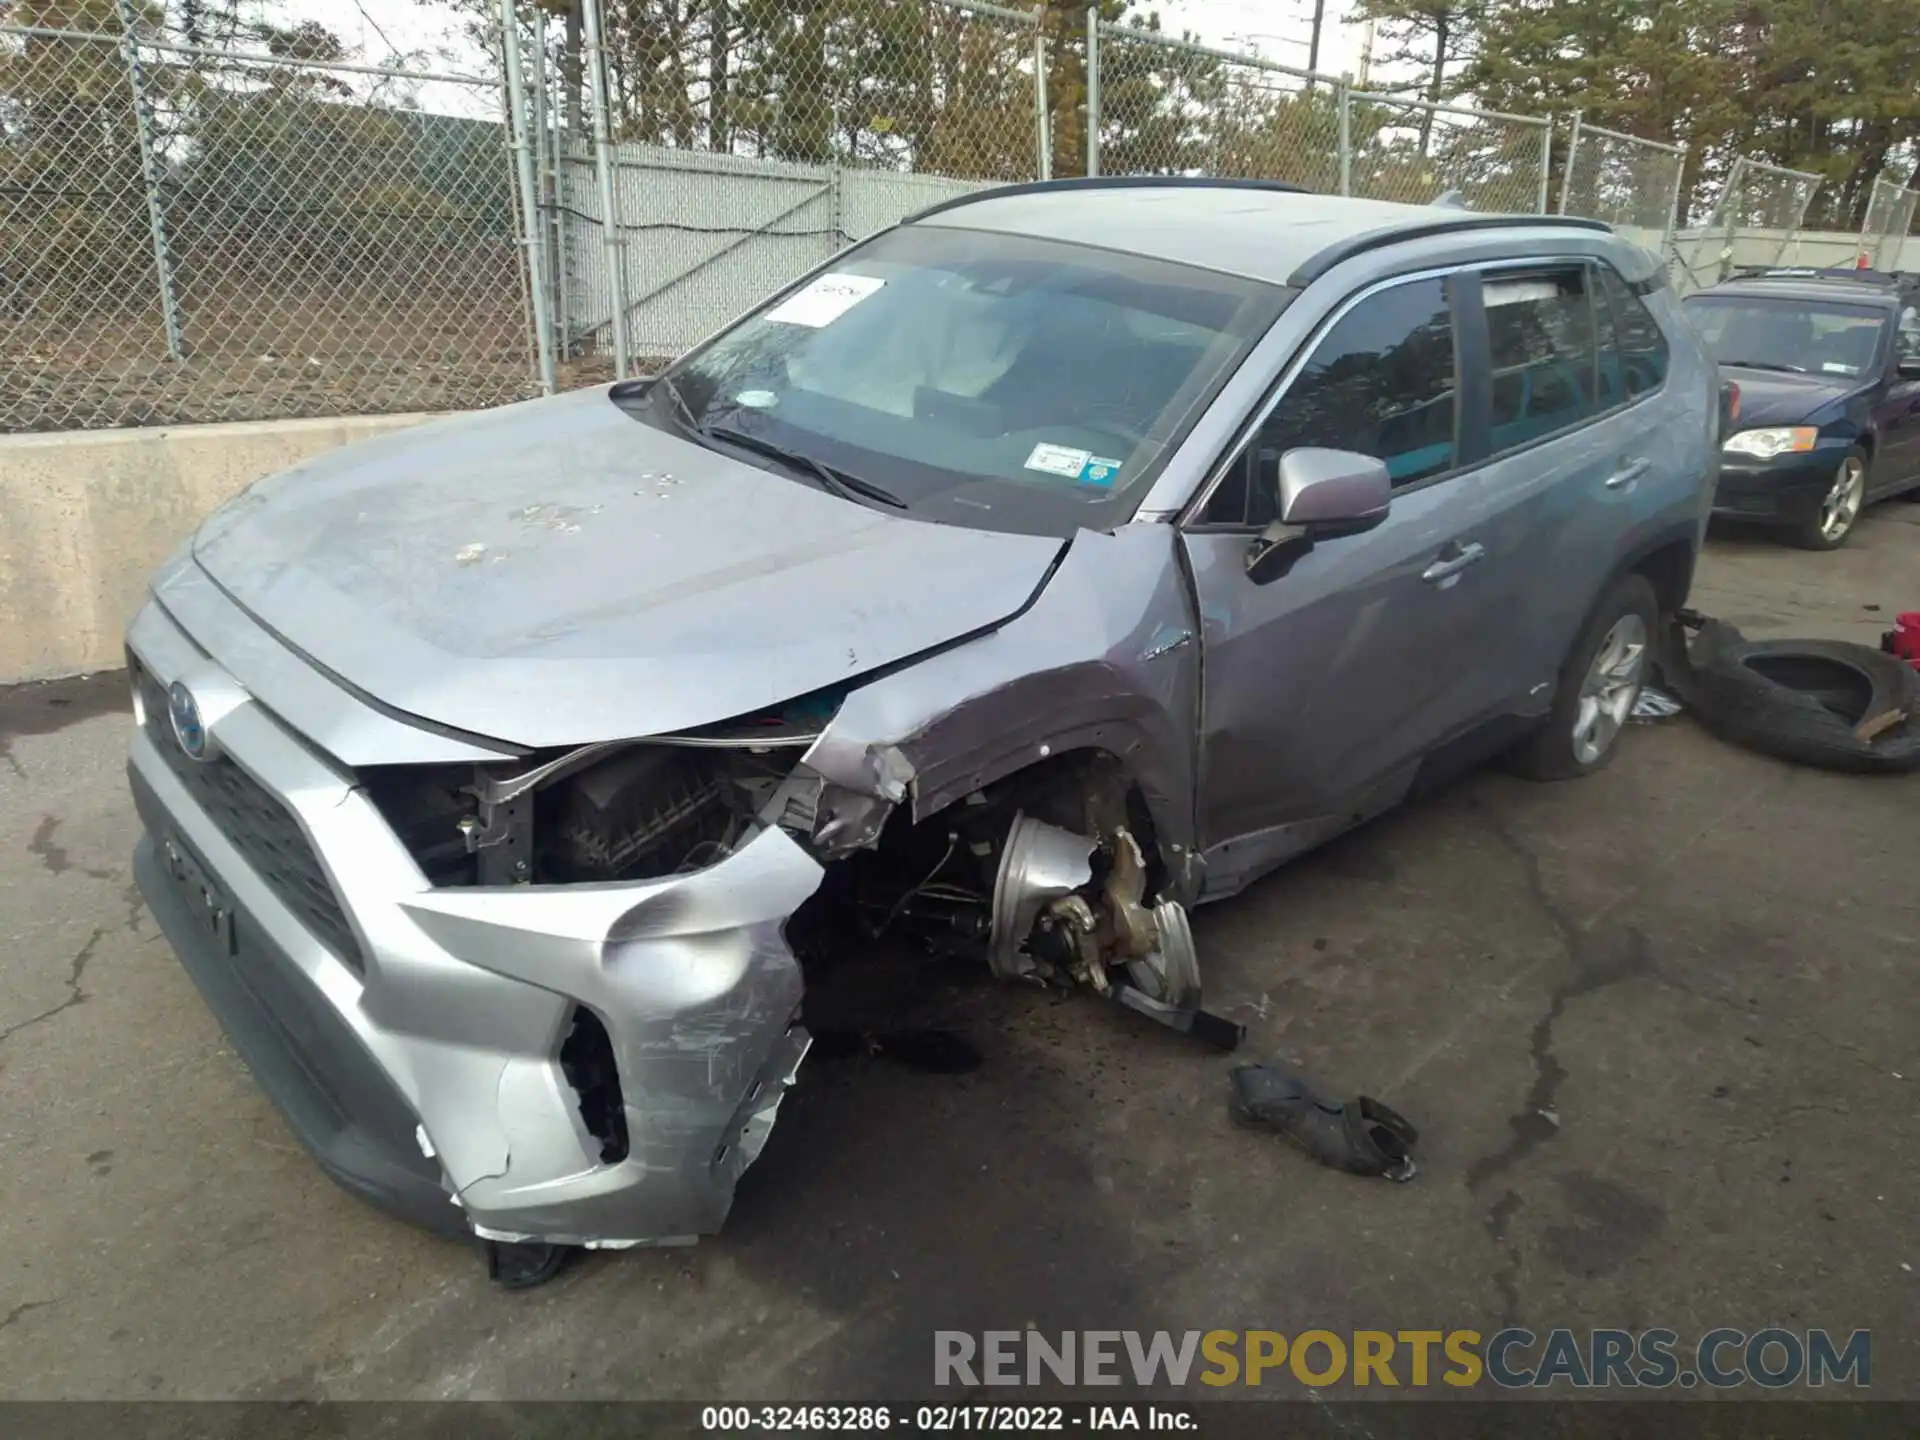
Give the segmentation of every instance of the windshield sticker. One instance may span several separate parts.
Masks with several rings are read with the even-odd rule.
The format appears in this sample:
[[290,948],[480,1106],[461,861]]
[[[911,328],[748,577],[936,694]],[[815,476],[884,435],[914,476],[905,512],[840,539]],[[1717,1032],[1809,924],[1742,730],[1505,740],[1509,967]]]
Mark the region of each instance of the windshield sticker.
[[1851,375],[1858,373],[1859,367],[1846,363],[1829,361],[1823,363],[1821,368],[1824,372]]
[[1041,442],[1035,446],[1025,462],[1025,468],[1077,480],[1092,460],[1090,451]]
[[856,305],[882,288],[886,282],[881,278],[835,272],[818,277],[768,312],[765,318],[774,322],[822,328],[832,323]]
[[1094,456],[1087,450],[1047,443],[1036,444],[1024,464],[1024,468],[1075,480],[1085,484],[1103,487],[1112,486],[1122,465],[1121,460]]
[[778,398],[774,392],[766,390],[747,390],[738,393],[735,397],[736,403],[744,407],[754,409],[765,409],[774,407]]

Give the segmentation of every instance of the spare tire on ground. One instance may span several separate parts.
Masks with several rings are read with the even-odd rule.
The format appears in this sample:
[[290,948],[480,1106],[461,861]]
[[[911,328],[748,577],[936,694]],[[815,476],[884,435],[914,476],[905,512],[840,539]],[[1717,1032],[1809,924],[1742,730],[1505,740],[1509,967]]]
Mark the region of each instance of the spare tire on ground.
[[1674,620],[1661,667],[1667,682],[1705,727],[1728,742],[1799,764],[1852,773],[1900,773],[1920,769],[1920,672],[1871,646],[1824,640],[1749,641],[1732,625],[1684,612]]

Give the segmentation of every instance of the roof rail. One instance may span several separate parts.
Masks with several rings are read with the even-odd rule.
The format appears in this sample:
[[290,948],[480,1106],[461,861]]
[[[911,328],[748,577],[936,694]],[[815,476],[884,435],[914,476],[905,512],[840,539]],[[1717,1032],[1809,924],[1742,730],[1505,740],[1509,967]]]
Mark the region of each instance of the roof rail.
[[1899,286],[1920,282],[1920,277],[1909,272],[1887,271],[1867,268],[1843,267],[1775,266],[1738,266],[1729,275],[1730,280],[1746,280],[1766,278],[1839,281],[1843,282]]
[[1612,227],[1605,222],[1577,217],[1554,215],[1487,215],[1456,211],[1418,223],[1363,231],[1331,244],[1301,263],[1288,278],[1289,287],[1304,288],[1340,263],[1368,251],[1403,242],[1445,234],[1500,229],[1546,227],[1612,233]]
[[1309,193],[1304,187],[1277,181],[1179,176],[1144,176],[1072,177],[999,186],[955,196],[906,217],[901,224],[912,224],[952,209],[983,201],[1019,195],[1106,189],[1190,188],[1201,189],[1241,189],[1288,193]]

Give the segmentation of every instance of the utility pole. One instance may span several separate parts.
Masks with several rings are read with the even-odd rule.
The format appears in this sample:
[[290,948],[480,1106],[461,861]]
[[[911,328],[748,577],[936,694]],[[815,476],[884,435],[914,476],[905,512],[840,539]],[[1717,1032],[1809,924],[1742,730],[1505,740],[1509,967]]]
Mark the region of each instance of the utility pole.
[[1319,69],[1319,59],[1326,0],[1314,0],[1314,5],[1309,44],[1308,70],[1317,73]]

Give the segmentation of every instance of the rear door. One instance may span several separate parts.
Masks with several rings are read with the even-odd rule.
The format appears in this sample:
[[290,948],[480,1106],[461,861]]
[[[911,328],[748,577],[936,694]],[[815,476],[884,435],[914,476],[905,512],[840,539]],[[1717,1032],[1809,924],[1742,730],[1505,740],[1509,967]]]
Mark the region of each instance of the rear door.
[[1898,365],[1920,366],[1920,316],[1912,303],[1902,307],[1895,336],[1895,354],[1889,366],[1893,369],[1886,395],[1876,408],[1883,448],[1873,467],[1874,488],[1877,495],[1893,495],[1920,486],[1920,376],[1899,374]]
[[[1182,541],[1197,596],[1204,648],[1198,820],[1208,852],[1208,892],[1218,894],[1395,799],[1421,754],[1456,732],[1486,705],[1483,658],[1497,641],[1482,545],[1480,482],[1463,466],[1452,276],[1430,275],[1386,282],[1354,296],[1330,319],[1183,526]],[[1283,575],[1256,583],[1245,570],[1252,539],[1273,519],[1271,498],[1256,481],[1259,454],[1320,445],[1358,451],[1384,459],[1396,485],[1389,517],[1371,532],[1319,541]]]
[[1490,551],[1488,571],[1496,579],[1507,642],[1492,656],[1499,708],[1518,714],[1540,714],[1550,705],[1554,679],[1604,585],[1646,534],[1697,493],[1698,467],[1676,409],[1683,401],[1666,386],[1670,360],[1667,338],[1639,298],[1605,262],[1563,259],[1483,268],[1479,273],[1481,326],[1469,342],[1485,346],[1491,376],[1484,540]]

